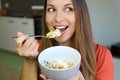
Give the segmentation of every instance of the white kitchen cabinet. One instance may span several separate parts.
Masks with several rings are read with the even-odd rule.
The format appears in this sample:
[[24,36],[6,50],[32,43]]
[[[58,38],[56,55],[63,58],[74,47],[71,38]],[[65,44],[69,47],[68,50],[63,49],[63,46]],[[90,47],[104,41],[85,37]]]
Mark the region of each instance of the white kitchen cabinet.
[[19,30],[20,31],[26,34],[33,35],[34,35],[34,20],[31,18],[23,18],[9,17],[0,17],[0,49],[8,50],[11,51],[15,51],[13,52],[17,51],[15,49],[15,40],[12,39],[13,36],[16,36],[16,34]]

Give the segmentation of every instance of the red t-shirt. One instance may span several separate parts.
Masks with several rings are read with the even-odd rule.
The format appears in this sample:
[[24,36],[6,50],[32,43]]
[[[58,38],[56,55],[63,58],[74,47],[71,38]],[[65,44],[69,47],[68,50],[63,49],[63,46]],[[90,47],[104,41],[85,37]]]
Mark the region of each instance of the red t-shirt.
[[114,72],[113,59],[110,51],[108,51],[110,50],[105,47],[101,45],[97,44],[96,45],[96,49],[97,61],[97,65],[96,78],[95,80],[114,80]]

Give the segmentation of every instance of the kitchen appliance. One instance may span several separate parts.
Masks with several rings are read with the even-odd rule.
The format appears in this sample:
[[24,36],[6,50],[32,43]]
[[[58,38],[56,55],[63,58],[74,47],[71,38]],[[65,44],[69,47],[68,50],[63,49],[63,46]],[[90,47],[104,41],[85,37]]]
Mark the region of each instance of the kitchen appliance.
[[120,58],[120,42],[116,43],[111,46],[111,52],[113,56],[118,57]]
[[[43,6],[35,5],[34,5],[31,7],[32,11],[34,18],[33,16],[34,20],[34,35],[41,35],[42,34],[42,30],[41,27],[42,29],[41,25],[42,27],[41,23],[43,10]],[[38,39],[42,39],[39,37],[35,38]]]
[[[41,24],[42,16],[34,16],[34,35],[41,35],[42,33],[42,25]],[[36,37],[36,39],[41,39],[41,37]]]

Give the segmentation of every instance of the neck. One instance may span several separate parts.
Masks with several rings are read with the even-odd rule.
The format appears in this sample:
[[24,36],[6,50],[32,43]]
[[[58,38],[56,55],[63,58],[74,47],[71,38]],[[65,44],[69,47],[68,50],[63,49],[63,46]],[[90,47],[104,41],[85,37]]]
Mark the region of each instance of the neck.
[[69,44],[70,46],[69,41],[65,42],[58,42],[59,45],[64,46],[69,46]]

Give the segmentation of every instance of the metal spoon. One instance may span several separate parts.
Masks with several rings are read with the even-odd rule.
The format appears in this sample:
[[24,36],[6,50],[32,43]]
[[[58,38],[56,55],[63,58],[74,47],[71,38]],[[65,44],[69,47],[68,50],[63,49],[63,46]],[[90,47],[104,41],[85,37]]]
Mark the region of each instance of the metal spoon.
[[[28,37],[34,37],[35,38],[42,37],[46,38],[46,36],[42,35],[31,35]],[[12,37],[12,39],[17,39],[19,37]]]

